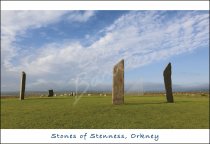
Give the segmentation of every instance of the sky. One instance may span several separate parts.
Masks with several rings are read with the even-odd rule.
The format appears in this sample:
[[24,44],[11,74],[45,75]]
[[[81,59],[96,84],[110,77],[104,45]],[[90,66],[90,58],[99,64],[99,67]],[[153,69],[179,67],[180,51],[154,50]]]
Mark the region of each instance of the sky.
[[123,58],[125,61],[125,87],[126,91],[139,90],[137,91],[154,90],[164,90],[163,71],[170,61],[172,65],[172,82],[175,89],[200,89],[209,87],[209,15],[208,11],[121,11],[117,10],[113,11],[32,11],[4,11],[1,12],[1,91],[18,91],[20,86],[20,80],[22,71],[26,71],[26,91],[47,91],[48,89],[61,90],[79,90],[83,91],[92,90],[111,90],[113,66]]

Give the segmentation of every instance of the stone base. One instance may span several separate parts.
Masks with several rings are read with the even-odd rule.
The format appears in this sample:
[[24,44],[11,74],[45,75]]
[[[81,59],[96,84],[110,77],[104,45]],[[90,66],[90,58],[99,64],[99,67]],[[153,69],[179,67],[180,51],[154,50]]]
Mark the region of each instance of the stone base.
[[112,104],[119,105],[120,104],[124,104],[124,98],[122,99],[114,99],[112,100]]

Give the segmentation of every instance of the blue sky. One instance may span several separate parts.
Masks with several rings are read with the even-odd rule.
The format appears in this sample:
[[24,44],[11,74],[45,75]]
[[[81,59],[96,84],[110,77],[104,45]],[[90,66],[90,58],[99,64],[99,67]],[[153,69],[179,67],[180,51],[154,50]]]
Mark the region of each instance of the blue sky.
[[163,90],[163,78],[162,73],[168,62],[172,62],[172,82],[176,88],[191,88],[193,89],[209,87],[209,16],[208,11],[2,11],[1,16],[2,23],[1,28],[1,87],[2,91],[17,91],[19,87],[21,71],[25,71],[27,75],[27,90],[46,90],[50,89],[61,90],[73,90],[76,88],[86,90],[101,90],[110,89],[112,84],[112,73],[113,65],[117,63],[120,59],[125,59],[125,80],[126,90],[132,89],[143,90]]

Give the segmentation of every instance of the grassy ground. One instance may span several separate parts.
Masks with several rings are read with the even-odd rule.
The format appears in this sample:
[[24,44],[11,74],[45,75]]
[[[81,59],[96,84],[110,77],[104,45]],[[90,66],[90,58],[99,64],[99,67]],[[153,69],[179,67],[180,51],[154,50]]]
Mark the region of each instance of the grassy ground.
[[164,96],[126,96],[124,105],[112,105],[111,100],[111,95],[107,96],[83,96],[75,105],[75,97],[65,96],[67,97],[53,97],[47,98],[33,97],[27,98],[22,101],[16,98],[1,99],[1,128],[24,129],[24,128],[31,129],[39,129],[43,128],[52,129],[69,129],[76,128],[74,129],[88,128],[86,129],[95,128],[101,128],[99,129],[107,128],[111,128],[115,129],[122,128],[128,129],[132,128],[145,129],[157,129],[162,128],[166,129],[171,128],[183,128],[187,129],[196,128],[209,128],[209,97],[195,96],[174,96],[175,103],[166,103]]

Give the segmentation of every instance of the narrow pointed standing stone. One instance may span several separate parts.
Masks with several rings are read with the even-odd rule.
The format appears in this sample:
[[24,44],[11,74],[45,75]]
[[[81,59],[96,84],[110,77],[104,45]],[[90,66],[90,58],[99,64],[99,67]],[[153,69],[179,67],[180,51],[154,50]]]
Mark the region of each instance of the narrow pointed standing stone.
[[171,63],[169,63],[165,69],[163,73],[165,86],[166,94],[167,102],[172,103],[174,102],[173,98],[172,87],[171,72]]
[[23,70],[21,77],[21,81],[20,90],[20,100],[24,100],[25,90],[26,78],[26,74]]
[[113,71],[113,80],[112,95],[112,103],[115,104],[123,104],[124,102],[124,60],[122,59],[121,61],[114,66]]

